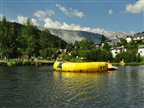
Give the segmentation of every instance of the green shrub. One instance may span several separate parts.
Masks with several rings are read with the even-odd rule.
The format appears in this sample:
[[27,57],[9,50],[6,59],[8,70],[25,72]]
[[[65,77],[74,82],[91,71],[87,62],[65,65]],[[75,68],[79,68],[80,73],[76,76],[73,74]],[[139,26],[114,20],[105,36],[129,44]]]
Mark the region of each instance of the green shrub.
[[17,60],[19,61],[15,61],[15,65],[17,66],[21,66],[22,64],[22,60]]
[[23,60],[22,65],[26,66],[31,65],[31,61],[29,60]]
[[7,66],[13,66],[12,62],[8,61],[10,62],[7,62]]

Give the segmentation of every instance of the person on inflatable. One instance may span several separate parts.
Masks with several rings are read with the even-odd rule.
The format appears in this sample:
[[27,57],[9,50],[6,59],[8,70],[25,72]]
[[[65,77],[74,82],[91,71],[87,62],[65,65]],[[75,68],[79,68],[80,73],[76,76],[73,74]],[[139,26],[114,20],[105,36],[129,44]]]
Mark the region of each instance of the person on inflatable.
[[124,60],[122,58],[120,61],[120,66],[124,66]]

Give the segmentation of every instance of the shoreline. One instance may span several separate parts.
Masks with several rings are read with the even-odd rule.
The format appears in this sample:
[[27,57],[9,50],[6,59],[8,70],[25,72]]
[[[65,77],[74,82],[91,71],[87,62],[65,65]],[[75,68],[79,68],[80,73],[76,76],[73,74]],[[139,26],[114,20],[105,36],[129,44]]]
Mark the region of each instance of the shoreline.
[[[125,63],[124,66],[135,66],[144,65],[144,63],[136,63],[132,62],[134,63]],[[116,66],[120,66],[120,64],[118,63],[111,63],[111,64]]]
[[[49,60],[39,60],[35,61],[34,59],[34,61],[30,60],[24,60],[16,61],[12,60],[10,61],[0,61],[0,66],[32,66],[37,65],[35,66],[49,65],[53,65],[55,61]],[[131,63],[125,63],[124,67],[125,66],[135,66],[144,65],[144,63],[140,62],[140,63],[133,62]],[[119,65],[121,64],[112,62],[110,63],[114,66],[121,66]]]
[[14,61],[16,60],[12,60],[10,61],[0,61],[0,66],[36,66],[49,65],[53,65],[54,63],[54,61],[46,60],[40,60],[36,61],[28,60],[20,60]]

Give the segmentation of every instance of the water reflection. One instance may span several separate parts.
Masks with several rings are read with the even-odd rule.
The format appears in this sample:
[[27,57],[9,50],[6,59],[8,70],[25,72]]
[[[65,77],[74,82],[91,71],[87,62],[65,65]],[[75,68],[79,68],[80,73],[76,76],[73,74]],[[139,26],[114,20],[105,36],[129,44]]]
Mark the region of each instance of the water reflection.
[[66,103],[73,104],[70,102],[73,102],[79,104],[87,101],[90,102],[94,101],[97,98],[106,91],[107,87],[108,77],[108,73],[104,72],[100,73],[81,73],[63,72],[53,72],[53,75],[55,79],[55,85],[53,86],[57,85],[57,83],[61,82],[61,85],[59,85],[59,94],[64,94],[66,100],[65,101]]
[[[106,96],[110,96],[108,97],[112,100],[109,101],[115,102],[118,104],[113,104],[113,108],[115,105],[115,107],[123,103],[124,108],[125,107],[129,107],[129,108],[133,107],[137,107],[142,108],[144,100],[144,84],[143,86],[144,80],[144,66],[126,66],[122,67],[119,67],[118,73],[112,72],[111,73],[108,78],[109,80],[106,94],[104,95]],[[121,99],[123,100],[118,100]]]
[[119,67],[118,71],[103,72],[95,73],[81,73],[63,72],[59,72],[53,71],[52,66],[47,66],[35,67],[27,66],[25,67],[0,67],[0,91],[1,91],[0,95],[0,99],[1,107],[10,108],[28,108],[30,107],[37,108],[41,107],[46,108],[85,108],[100,108],[98,107],[107,108],[117,108],[120,106],[126,108],[143,108],[144,104],[144,66],[129,66]]

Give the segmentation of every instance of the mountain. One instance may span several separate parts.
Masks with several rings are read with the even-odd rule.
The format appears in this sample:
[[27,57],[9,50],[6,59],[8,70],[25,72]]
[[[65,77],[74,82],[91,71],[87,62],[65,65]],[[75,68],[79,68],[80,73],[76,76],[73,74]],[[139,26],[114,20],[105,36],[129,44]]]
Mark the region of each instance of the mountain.
[[50,32],[55,35],[65,40],[66,42],[71,43],[75,42],[76,41],[80,41],[85,38],[88,38],[92,40],[93,42],[98,43],[101,41],[101,37],[103,37],[99,34],[94,33],[83,31],[79,31],[69,30],[55,29],[49,29]]
[[126,35],[127,34],[120,32],[116,32],[106,31],[102,31],[101,34],[97,33],[96,31],[94,32],[80,31],[72,30],[58,29],[46,28],[38,27],[40,30],[44,30],[48,29],[50,32],[50,33],[59,37],[69,43],[74,43],[77,39],[77,41],[81,41],[82,39],[87,38],[91,39],[94,43],[100,43],[102,35],[102,34],[108,38],[108,39],[112,39],[116,37],[114,36],[118,36],[120,38],[124,38],[122,37]]
[[102,32],[93,32],[96,33],[103,34],[105,36],[110,39],[114,39],[117,35],[118,37],[119,38],[124,38],[124,36],[129,35],[123,32],[117,31],[115,32],[111,31],[107,31],[103,30]]

